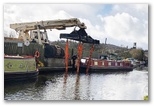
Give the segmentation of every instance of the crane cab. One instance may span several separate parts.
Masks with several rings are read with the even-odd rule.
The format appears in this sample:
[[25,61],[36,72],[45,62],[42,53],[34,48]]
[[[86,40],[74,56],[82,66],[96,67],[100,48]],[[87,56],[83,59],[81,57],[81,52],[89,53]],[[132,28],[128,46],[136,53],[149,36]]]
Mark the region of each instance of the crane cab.
[[[37,30],[33,30],[31,31],[30,32],[30,37],[32,42],[36,42],[39,43],[39,38],[40,38],[41,43],[48,43],[48,37],[46,31],[42,32],[44,31],[40,31],[38,32]],[[39,35],[39,33],[40,33],[40,34]],[[40,36],[41,37],[39,37],[39,36]]]

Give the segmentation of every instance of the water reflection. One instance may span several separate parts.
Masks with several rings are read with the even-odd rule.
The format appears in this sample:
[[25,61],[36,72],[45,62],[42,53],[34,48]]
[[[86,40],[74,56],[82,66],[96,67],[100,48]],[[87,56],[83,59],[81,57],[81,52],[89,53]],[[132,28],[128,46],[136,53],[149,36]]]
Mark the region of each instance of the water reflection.
[[80,90],[79,92],[80,81],[80,77],[78,72],[76,76],[75,89],[75,98],[73,99],[78,100],[80,100],[80,95],[79,94]]
[[62,97],[65,98],[66,90],[66,85],[68,74],[67,70],[64,75],[64,80],[62,93]]
[[142,100],[144,95],[148,95],[148,72],[140,71],[136,71],[135,69],[135,71],[124,73],[87,73],[89,74],[84,73],[80,73],[78,74],[70,72],[60,73],[52,73],[43,75],[39,75],[38,80],[31,82],[25,83],[18,83],[10,85],[4,86],[4,99],[7,100]]

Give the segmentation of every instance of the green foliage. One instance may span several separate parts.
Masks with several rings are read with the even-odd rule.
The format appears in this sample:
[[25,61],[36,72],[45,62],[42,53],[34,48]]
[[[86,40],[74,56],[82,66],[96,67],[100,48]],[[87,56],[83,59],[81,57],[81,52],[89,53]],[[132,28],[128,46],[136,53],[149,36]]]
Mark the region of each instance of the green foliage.
[[126,52],[120,52],[119,55],[120,57],[127,58],[131,57],[131,53],[130,55],[129,51],[124,51]]
[[[119,57],[126,58],[134,58],[138,60],[143,60],[144,56],[144,51],[141,49],[130,49],[123,47],[116,46],[111,44],[102,44],[104,43],[97,45],[94,46],[94,51],[92,57],[94,58],[98,58],[100,55],[105,54],[116,53]],[[69,41],[69,53],[71,56],[72,50],[73,48],[74,54],[78,54],[77,53],[78,42],[74,41]],[[89,55],[90,49],[92,46],[92,44],[85,44],[87,43],[83,44],[83,52],[82,56],[84,57],[88,57]],[[58,41],[52,42],[52,44],[56,44],[60,46],[65,50],[65,46],[66,42],[64,40],[62,41]]]
[[144,57],[144,51],[141,49],[133,49],[129,51],[131,52],[130,53],[133,58],[138,60],[142,61]]
[[144,100],[148,100],[148,96],[144,96]]

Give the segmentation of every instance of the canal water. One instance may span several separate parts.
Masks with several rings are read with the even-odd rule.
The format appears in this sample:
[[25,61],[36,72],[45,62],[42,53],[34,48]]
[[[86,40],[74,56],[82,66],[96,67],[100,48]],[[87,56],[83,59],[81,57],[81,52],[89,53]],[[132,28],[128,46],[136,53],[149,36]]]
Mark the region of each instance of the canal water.
[[77,75],[76,73],[54,73],[39,75],[37,80],[35,81],[25,82],[19,83],[21,82],[16,82],[9,84],[5,84],[4,89],[4,99],[7,100],[143,100],[143,96],[148,95],[148,71],[140,71],[134,70],[130,72],[106,73],[90,73],[86,75],[85,73],[81,73]]

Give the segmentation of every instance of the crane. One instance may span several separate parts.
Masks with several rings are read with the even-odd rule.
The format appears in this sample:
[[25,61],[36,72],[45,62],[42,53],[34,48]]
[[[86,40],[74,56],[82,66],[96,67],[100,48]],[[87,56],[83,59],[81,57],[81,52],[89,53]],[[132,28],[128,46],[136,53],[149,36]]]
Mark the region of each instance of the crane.
[[[40,44],[42,44],[44,42],[48,41],[48,37],[47,34],[46,29],[52,29],[63,30],[67,28],[65,27],[72,27],[76,26],[80,28],[85,29],[87,28],[84,23],[81,23],[79,19],[75,18],[71,18],[71,19],[52,20],[42,21],[31,22],[21,23],[10,24],[10,28],[14,29],[17,32],[19,32],[19,36],[18,39],[23,39],[25,42],[26,40],[30,41],[34,40]],[[44,32],[39,31],[41,30],[44,30]],[[29,36],[29,32],[30,30],[30,34]]]
[[[66,38],[67,40],[65,50],[65,56],[66,72],[68,69],[68,61],[69,57],[68,50],[68,39],[79,41],[78,50],[78,59],[77,72],[79,72],[80,62],[82,54],[83,47],[83,43],[92,43],[93,45],[95,44],[99,44],[99,40],[96,40],[89,36],[88,35],[85,30],[87,28],[84,23],[81,23],[79,19],[75,18],[71,18],[71,19],[51,20],[44,21],[32,22],[20,23],[10,24],[10,28],[14,29],[17,32],[19,32],[19,36],[18,39],[23,39],[24,42],[28,41],[35,41],[40,44],[47,43],[48,43],[48,38],[47,34],[46,29],[52,29],[63,30],[67,28],[65,27],[77,27],[81,28],[79,30],[75,30],[69,34],[60,34],[60,38]],[[94,46],[92,46],[92,49],[90,53],[90,57],[91,59],[92,52],[94,48]],[[44,32],[40,31],[43,30],[44,30]],[[29,32],[30,30],[30,34],[29,36]]]

